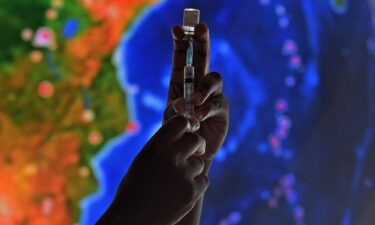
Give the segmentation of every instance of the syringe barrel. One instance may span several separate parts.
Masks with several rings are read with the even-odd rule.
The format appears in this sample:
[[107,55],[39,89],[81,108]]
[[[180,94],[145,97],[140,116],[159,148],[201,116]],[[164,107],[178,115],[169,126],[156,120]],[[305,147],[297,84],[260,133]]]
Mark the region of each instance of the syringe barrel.
[[194,112],[194,107],[191,103],[191,99],[193,94],[194,94],[194,67],[190,65],[186,65],[184,68],[184,93],[185,105],[185,109],[186,117],[190,118],[193,116]]
[[185,35],[184,40],[189,42],[189,47],[187,50],[186,65],[184,68],[184,88],[185,110],[185,116],[191,119],[194,114],[194,107],[191,102],[192,95],[194,94],[194,73],[193,60],[194,38],[195,25],[199,24],[200,16],[200,10],[196,9],[189,8],[184,10],[183,27]]

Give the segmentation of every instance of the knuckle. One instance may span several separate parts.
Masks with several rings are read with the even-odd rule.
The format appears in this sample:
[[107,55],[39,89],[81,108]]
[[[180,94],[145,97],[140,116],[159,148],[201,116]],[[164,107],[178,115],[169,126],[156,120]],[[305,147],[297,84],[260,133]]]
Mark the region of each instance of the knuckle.
[[197,165],[201,173],[203,172],[205,167],[205,163],[204,162],[201,158],[197,157],[198,158],[197,163]]
[[221,98],[217,98],[212,100],[212,104],[210,105],[211,109],[217,109],[222,107],[223,103],[222,99]]
[[209,184],[209,180],[207,176],[203,175],[199,176],[201,184],[201,190],[199,191],[204,192],[208,189]]
[[204,160],[199,157],[195,157],[197,162],[200,167],[204,167],[205,165],[205,164]]
[[194,133],[191,134],[191,135],[193,143],[194,143],[201,147],[205,147],[206,145],[206,141],[203,137],[198,134]]
[[219,108],[224,108],[226,110],[230,109],[229,108],[229,103],[225,95],[221,94],[215,102],[216,106]]
[[205,147],[206,145],[206,140],[201,136],[197,134],[194,134],[197,136],[198,140],[197,141],[201,146]]
[[212,79],[214,79],[214,81],[218,83],[222,83],[223,82],[222,77],[219,73],[215,72],[213,72],[209,75],[211,75]]
[[194,156],[192,156],[189,161],[189,165],[192,167],[200,168],[204,167],[204,163],[203,160],[198,157]]

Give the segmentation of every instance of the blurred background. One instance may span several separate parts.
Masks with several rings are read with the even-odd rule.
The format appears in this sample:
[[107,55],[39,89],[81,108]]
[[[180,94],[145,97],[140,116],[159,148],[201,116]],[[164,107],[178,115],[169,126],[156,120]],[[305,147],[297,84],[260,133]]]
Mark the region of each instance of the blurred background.
[[214,161],[210,176],[211,184],[206,196],[202,219],[204,225],[375,225],[375,141],[374,137],[375,119],[375,2],[371,0],[233,0],[198,1],[194,0],[22,0],[12,1],[0,0],[0,225],[93,225],[110,203],[118,185],[134,157],[161,123],[171,69],[172,45],[170,30],[173,24],[181,24],[184,7],[195,7],[201,10],[201,20],[209,25],[211,38],[211,71],[219,71],[224,77],[224,89],[231,105],[230,129],[227,139]]

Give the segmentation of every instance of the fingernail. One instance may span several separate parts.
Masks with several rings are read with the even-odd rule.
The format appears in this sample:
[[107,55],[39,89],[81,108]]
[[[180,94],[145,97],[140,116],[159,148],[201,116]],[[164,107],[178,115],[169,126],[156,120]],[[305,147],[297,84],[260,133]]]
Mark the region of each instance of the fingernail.
[[179,99],[175,101],[173,105],[174,110],[176,113],[180,113],[180,114],[184,112],[184,100]]
[[197,131],[197,129],[198,131],[200,127],[200,123],[199,120],[193,117],[194,118],[192,118],[189,120],[191,125],[191,132],[193,133]]

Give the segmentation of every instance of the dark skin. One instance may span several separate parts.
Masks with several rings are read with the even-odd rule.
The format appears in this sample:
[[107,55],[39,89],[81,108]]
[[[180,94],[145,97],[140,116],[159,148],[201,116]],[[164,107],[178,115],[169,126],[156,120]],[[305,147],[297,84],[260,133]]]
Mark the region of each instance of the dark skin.
[[[223,84],[221,75],[215,72],[208,73],[210,58],[210,40],[208,27],[204,24],[198,24],[195,28],[195,40],[193,64],[195,68],[195,81],[196,91],[192,98],[192,102],[195,107],[195,114],[193,119],[200,121],[200,129],[196,132],[203,137],[207,143],[206,154],[202,157],[207,161],[211,161],[214,157],[216,153],[223,143],[227,133],[229,122],[229,105],[223,93],[222,88]],[[183,29],[179,26],[175,26],[172,30],[174,45],[174,50],[172,72],[168,96],[168,103],[164,115],[164,121],[166,121],[172,116],[177,113],[184,114],[183,83],[183,70],[185,65],[186,55],[186,51],[188,47],[188,43],[184,40],[184,34]]]
[[[214,72],[208,74],[210,59],[210,38],[208,26],[204,24],[198,24],[195,28],[195,33],[194,37],[195,41],[194,49],[193,62],[195,69],[195,85],[196,91],[191,101],[195,107],[195,113],[193,120],[200,123],[200,129],[196,133],[203,137],[206,141],[206,149],[205,154],[201,157],[205,162],[204,174],[208,175],[211,162],[218,150],[222,145],[225,139],[227,133],[229,122],[229,106],[222,89],[223,83],[220,74]],[[168,103],[164,115],[164,121],[166,121],[172,116],[176,114],[184,114],[185,102],[183,98],[183,69],[185,65],[186,55],[186,51],[188,47],[188,43],[184,40],[184,32],[181,26],[174,26],[172,32],[174,47],[173,61],[171,78],[168,95]],[[176,225],[199,225],[201,213],[203,202],[203,195],[196,203],[194,208]]]
[[200,136],[193,133],[191,122],[181,115],[176,115],[164,124],[148,142],[133,162],[130,168],[119,187],[115,199],[107,211],[97,223],[97,225],[146,225],[150,224],[157,225],[171,225],[175,224],[183,218],[194,206],[196,201],[201,198],[208,186],[208,180],[207,176],[203,174],[204,166],[204,162],[200,157],[204,152],[206,145],[205,140]]
[[134,161],[119,187],[115,198],[110,207],[98,221],[96,225],[195,225],[199,224],[204,193],[208,186],[208,174],[211,161],[222,144],[226,136],[228,127],[228,104],[222,92],[222,79],[218,73],[207,73],[209,65],[210,45],[208,27],[202,23],[196,26],[193,64],[196,71],[196,91],[192,102],[195,107],[195,113],[193,118],[189,120],[184,117],[183,82],[183,70],[188,45],[183,39],[185,34],[180,26],[175,26],[172,30],[174,44],[173,67],[168,97],[168,103],[164,115],[162,126],[144,147]]

